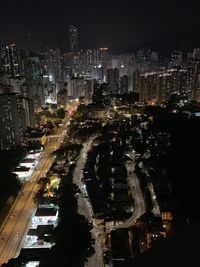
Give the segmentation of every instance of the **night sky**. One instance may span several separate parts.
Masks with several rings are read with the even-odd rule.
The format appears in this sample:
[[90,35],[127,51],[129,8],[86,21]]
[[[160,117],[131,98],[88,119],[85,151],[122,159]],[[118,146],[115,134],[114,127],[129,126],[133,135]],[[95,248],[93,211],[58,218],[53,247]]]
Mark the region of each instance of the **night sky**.
[[165,1],[151,0],[106,0],[97,1],[84,0],[80,1],[72,0],[61,1],[61,0],[48,1],[44,0],[18,0],[14,1],[5,0],[1,2],[0,27],[0,42],[4,44],[9,44],[15,42],[19,48],[38,51],[42,51],[47,45],[55,47],[56,45],[64,51],[69,51],[68,28],[69,23],[79,27],[79,48],[95,48],[104,46],[113,47],[128,47],[140,44],[168,35],[168,34],[200,29],[199,8],[198,1],[191,0],[187,1],[173,0]]

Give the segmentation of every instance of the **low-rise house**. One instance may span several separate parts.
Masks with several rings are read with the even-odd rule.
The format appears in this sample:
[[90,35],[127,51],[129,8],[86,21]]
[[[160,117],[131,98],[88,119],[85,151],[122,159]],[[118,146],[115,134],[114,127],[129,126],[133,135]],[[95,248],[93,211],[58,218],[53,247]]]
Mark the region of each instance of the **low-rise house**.
[[58,210],[54,208],[38,208],[33,218],[32,219],[32,223],[36,225],[49,224],[55,224],[57,220],[58,216]]
[[21,163],[20,161],[20,166],[30,168],[34,168],[36,165],[37,161],[33,158],[25,158]]
[[49,247],[53,246],[49,243],[47,239],[50,235],[51,236],[52,231],[54,227],[53,225],[37,225],[37,228],[31,229],[29,229],[29,230],[26,237],[26,240],[25,249],[26,247],[31,248],[35,248],[42,247],[40,248]]
[[21,166],[16,167],[13,172],[13,173],[17,174],[20,180],[23,179],[29,178],[31,175],[33,171],[33,169],[29,167]]

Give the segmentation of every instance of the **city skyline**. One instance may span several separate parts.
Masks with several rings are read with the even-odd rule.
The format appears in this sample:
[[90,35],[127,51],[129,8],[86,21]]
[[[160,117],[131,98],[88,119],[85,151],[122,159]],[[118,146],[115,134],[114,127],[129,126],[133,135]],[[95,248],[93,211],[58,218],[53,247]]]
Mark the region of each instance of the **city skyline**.
[[200,150],[200,28],[198,22],[199,5],[192,0],[188,3],[179,1],[163,3],[157,0],[107,1],[60,1],[52,2],[33,0],[10,1],[1,4],[0,29],[0,179],[1,183],[0,198],[0,265],[6,267],[56,267],[111,267],[174,266],[195,266],[198,253],[199,219],[199,179],[200,167],[197,155]]
[[[1,27],[0,34],[0,39],[1,43],[6,44],[16,43],[19,48],[23,49],[39,51],[44,50],[45,47],[49,45],[54,47],[58,46],[64,51],[70,51],[70,46],[68,34],[68,29],[69,25],[73,25],[79,29],[79,37],[80,49],[99,47],[129,47],[139,45],[172,34],[193,30],[199,30],[198,19],[198,10],[199,4],[192,0],[190,3],[185,3],[178,0],[174,3],[170,1],[161,4],[156,0],[150,2],[146,1],[131,1],[127,0],[120,4],[113,1],[106,2],[102,0],[99,5],[95,5],[90,1],[83,2],[79,1],[68,3],[59,0],[56,4],[50,4],[45,1],[39,3],[38,1],[28,1],[20,0],[14,3],[11,2],[2,4],[2,8],[5,12],[1,15],[0,22],[4,26],[6,21],[6,27]],[[6,14],[10,14],[9,20]]]

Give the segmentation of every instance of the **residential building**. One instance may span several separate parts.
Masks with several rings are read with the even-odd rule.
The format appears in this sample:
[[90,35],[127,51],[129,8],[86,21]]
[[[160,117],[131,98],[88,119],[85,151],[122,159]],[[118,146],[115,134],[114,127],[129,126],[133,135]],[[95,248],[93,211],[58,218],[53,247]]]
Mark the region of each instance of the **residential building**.
[[119,89],[119,69],[115,68],[116,69],[108,69],[107,72],[107,81],[109,85],[110,89],[110,91],[114,94],[118,93]]
[[1,73],[10,75],[8,76],[14,78],[25,75],[24,74],[24,64],[22,58],[22,53],[21,51],[17,49],[15,44],[12,44],[10,45],[5,46],[1,45],[0,48],[0,57]]
[[0,149],[9,149],[14,146],[21,144],[23,140],[23,132],[27,126],[25,120],[26,112],[24,112],[23,105],[23,100],[18,94],[14,93],[6,94],[0,94],[0,126],[1,124],[0,131]]
[[70,47],[70,51],[73,52],[78,52],[78,28],[72,25],[69,25],[69,35]]

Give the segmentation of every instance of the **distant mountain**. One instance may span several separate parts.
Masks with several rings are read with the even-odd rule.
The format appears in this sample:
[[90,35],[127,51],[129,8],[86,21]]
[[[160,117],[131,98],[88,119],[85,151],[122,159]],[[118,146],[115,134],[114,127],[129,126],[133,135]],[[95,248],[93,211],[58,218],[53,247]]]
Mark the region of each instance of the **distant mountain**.
[[125,47],[114,47],[110,50],[117,54],[119,53],[136,52],[138,49],[143,48],[149,48],[152,50],[158,51],[163,56],[167,56],[171,53],[170,52],[176,49],[179,49],[183,51],[183,52],[187,52],[195,47],[200,47],[200,30],[190,30],[186,31],[177,33],[169,34],[162,37],[133,46]]

